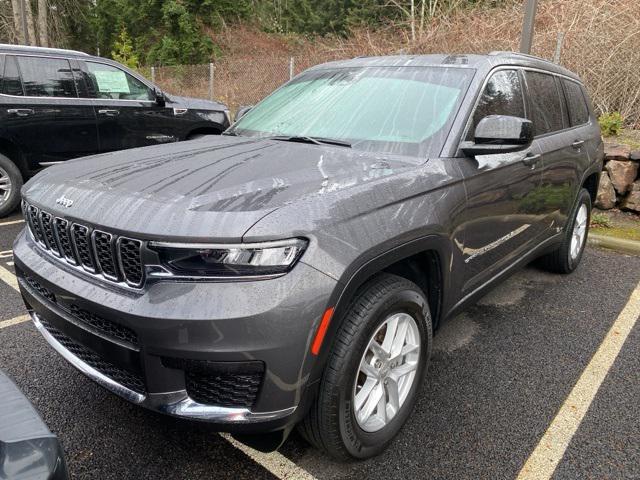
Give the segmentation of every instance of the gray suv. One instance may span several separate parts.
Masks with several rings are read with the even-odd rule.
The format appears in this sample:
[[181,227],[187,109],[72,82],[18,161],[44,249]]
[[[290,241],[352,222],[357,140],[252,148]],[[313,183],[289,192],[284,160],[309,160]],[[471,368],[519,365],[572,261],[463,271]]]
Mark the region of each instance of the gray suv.
[[432,334],[448,319],[518,268],[537,258],[554,272],[570,273],[578,266],[583,252],[603,159],[603,143],[585,88],[575,74],[541,59],[498,51],[488,55],[441,55],[362,58],[319,65],[302,73],[243,115],[223,136],[106,154],[54,166],[37,175],[23,187],[23,209],[28,225],[14,243],[15,266],[24,300],[38,330],[56,351],[97,383],[134,403],[165,414],[207,422],[264,451],[278,447],[296,424],[310,442],[337,458],[366,458],[383,451],[409,417],[423,382],[432,347]]

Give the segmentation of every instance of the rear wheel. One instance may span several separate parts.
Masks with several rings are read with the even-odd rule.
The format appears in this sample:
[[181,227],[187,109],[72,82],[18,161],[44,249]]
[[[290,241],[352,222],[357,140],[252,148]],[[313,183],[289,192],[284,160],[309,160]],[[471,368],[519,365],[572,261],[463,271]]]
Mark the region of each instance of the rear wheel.
[[591,213],[591,198],[589,192],[585,189],[581,189],[578,195],[577,200],[565,226],[563,240],[561,244],[557,249],[541,258],[541,263],[544,268],[553,272],[566,274],[574,271],[580,263],[586,243],[589,228]]
[[20,200],[20,190],[23,184],[22,174],[15,164],[11,160],[5,156],[0,154],[0,218],[8,215],[16,208]]
[[301,425],[302,434],[312,443],[332,456],[339,459],[372,457],[383,451],[400,430],[411,412],[420,389],[431,350],[432,338],[432,327],[428,304],[422,291],[412,282],[393,275],[383,274],[365,284],[352,302],[333,343],[318,395],[307,417]]

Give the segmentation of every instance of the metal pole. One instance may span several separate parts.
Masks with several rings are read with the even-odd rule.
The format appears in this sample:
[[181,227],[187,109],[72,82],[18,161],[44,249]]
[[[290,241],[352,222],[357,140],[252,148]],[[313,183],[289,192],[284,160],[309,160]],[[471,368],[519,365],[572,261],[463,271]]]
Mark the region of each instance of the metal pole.
[[525,7],[521,41],[520,48],[520,52],[526,54],[530,54],[532,46],[533,40],[535,18],[538,0],[525,0]]
[[559,64],[561,59],[561,54],[564,40],[565,34],[564,32],[558,32],[557,39],[557,43],[555,52],[554,57],[554,63]]
[[294,75],[294,57],[290,57],[289,68],[289,74],[290,80],[293,79]]
[[21,0],[20,6],[21,14],[21,19],[23,34],[23,40],[25,45],[29,45],[30,44],[28,34],[27,24],[26,13],[26,5],[25,0]]
[[155,66],[151,66],[151,82],[155,84]]
[[214,99],[214,68],[215,68],[213,63],[209,63],[209,99],[212,100]]

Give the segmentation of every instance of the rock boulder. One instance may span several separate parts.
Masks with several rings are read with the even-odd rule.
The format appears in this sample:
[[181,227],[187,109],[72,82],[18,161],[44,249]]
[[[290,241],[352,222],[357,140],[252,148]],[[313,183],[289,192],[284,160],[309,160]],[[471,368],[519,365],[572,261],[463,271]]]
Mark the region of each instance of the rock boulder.
[[640,179],[639,181],[634,182],[631,188],[630,192],[627,196],[623,201],[621,205],[622,209],[633,211],[640,214]]
[[639,165],[638,163],[629,161],[611,160],[604,166],[615,189],[618,194],[625,195],[635,180],[638,173]]
[[607,172],[602,172],[599,183],[597,197],[595,203],[596,207],[603,210],[607,210],[615,207],[616,203],[616,193],[612,183],[609,176]]
[[605,162],[611,160],[615,160],[626,161],[630,159],[631,149],[629,146],[620,144],[610,143],[605,142],[604,149],[605,158]]

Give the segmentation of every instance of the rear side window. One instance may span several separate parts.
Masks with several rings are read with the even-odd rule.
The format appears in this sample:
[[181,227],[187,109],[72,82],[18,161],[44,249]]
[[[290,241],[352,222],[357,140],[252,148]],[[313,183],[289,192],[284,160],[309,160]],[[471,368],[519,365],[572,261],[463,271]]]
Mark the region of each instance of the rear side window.
[[476,125],[485,117],[491,115],[505,115],[525,118],[525,113],[522,87],[519,77],[518,72],[514,70],[500,70],[492,75],[488,81],[477,106],[474,114],[472,127],[468,133],[468,140],[473,138]]
[[564,107],[554,76],[539,72],[525,71],[531,108],[531,119],[534,124],[535,135],[540,135],[564,129],[563,113],[564,115]]
[[18,61],[19,67],[26,96],[41,97],[77,97],[74,80],[68,60],[56,58],[33,57],[19,56]]
[[7,56],[5,59],[5,65],[1,93],[8,95],[23,96],[23,89],[15,57],[11,56]]
[[562,82],[564,86],[565,93],[567,101],[569,115],[571,126],[583,125],[589,121],[589,113],[585,98],[582,89],[580,85],[574,82],[567,80],[563,80]]

